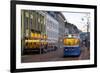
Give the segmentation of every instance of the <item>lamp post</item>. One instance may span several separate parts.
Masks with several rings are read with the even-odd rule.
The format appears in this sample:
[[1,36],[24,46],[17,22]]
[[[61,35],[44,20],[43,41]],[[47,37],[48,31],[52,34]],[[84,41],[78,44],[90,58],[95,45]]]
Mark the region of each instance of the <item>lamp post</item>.
[[87,14],[87,32],[89,32],[89,31],[90,25],[89,27],[90,23],[90,16],[91,15]]
[[[90,14],[88,13],[89,14],[85,14],[87,15],[83,17],[82,20],[82,22],[86,25],[84,26],[83,27],[83,28],[86,27],[86,31],[89,32],[90,26],[89,28],[90,22]],[[86,20],[86,21],[85,22],[85,20]]]

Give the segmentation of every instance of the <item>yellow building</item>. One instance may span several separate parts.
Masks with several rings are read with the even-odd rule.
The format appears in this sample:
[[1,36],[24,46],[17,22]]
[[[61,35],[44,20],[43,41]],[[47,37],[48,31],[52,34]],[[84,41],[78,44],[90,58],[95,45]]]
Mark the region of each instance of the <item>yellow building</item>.
[[[40,40],[41,40],[41,36],[43,33],[43,36],[46,31],[45,20],[45,12],[40,11],[28,10],[21,10],[21,38],[22,44],[21,42],[22,46],[21,45],[22,49],[23,52],[23,47],[24,49],[26,45],[26,41],[29,42],[30,41],[30,43],[28,43],[28,47],[29,46],[32,48],[33,43],[36,42],[37,45],[39,45],[39,41],[38,43],[35,41]],[[27,41],[28,39],[29,41]]]

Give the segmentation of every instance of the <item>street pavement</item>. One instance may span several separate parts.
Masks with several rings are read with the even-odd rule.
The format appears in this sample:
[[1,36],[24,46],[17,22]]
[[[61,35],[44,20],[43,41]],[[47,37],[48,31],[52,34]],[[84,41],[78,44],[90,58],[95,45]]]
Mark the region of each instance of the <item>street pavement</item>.
[[56,56],[58,55],[54,53],[56,53],[56,51],[54,51],[42,54],[30,55],[22,55],[21,57],[21,61],[22,63],[31,62],[41,62],[54,61],[64,61],[77,60],[85,60],[90,59],[90,50],[84,46],[82,47],[81,48],[81,53],[79,57],[70,57]]

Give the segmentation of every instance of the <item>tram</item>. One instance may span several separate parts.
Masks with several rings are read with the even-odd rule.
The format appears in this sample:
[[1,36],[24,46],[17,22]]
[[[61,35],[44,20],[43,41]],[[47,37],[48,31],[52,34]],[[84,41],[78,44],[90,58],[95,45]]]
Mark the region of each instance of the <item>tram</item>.
[[75,34],[68,34],[70,35],[65,35],[63,41],[64,46],[63,44],[64,47],[64,57],[67,56],[80,56],[80,40],[79,35]]

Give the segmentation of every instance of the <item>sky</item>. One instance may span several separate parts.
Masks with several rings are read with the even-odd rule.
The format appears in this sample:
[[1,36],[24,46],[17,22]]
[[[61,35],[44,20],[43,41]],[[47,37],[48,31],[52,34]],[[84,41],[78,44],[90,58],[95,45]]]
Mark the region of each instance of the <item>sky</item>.
[[65,17],[67,21],[68,22],[73,24],[77,26],[77,28],[84,32],[87,32],[87,23],[88,17],[88,13],[83,13],[69,12],[62,12],[62,13]]

